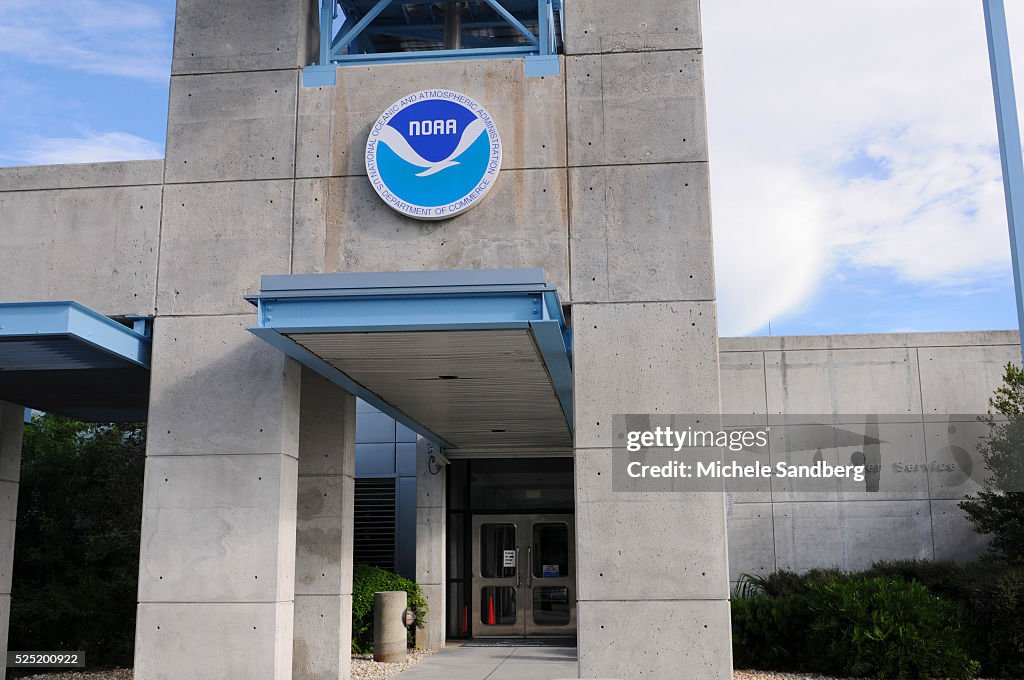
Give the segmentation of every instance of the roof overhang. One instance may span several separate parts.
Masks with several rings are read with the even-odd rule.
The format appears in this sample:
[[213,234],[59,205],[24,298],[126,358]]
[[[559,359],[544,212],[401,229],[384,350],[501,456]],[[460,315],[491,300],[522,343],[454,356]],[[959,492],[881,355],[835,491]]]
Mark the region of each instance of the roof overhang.
[[573,395],[570,334],[555,288],[545,282],[542,269],[526,269],[263,276],[260,295],[249,298],[258,308],[258,325],[250,330],[265,341],[442,446],[464,452],[495,453],[501,451],[563,451],[572,449]]
[[129,326],[102,315],[76,302],[0,303],[0,400],[89,422],[142,421],[147,418],[150,372],[150,342],[148,319],[128,319]]

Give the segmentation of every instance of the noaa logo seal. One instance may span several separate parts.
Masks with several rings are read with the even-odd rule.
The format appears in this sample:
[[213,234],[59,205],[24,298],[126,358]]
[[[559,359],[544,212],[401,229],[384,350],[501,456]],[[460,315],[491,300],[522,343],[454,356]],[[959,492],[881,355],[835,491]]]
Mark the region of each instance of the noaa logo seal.
[[494,121],[484,107],[466,95],[448,90],[425,90],[408,96],[391,105],[372,126],[366,145],[365,159],[368,176],[376,192],[391,207],[404,215],[423,220],[436,220],[450,218],[476,205],[492,187],[500,171],[502,156],[501,140]]

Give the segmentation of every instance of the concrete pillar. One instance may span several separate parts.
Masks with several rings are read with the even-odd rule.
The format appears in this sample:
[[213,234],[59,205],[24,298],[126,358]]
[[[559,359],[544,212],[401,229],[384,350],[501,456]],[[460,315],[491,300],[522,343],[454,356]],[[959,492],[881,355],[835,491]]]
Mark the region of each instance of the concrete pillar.
[[346,680],[350,677],[355,446],[355,398],[318,374],[304,367],[302,373],[299,449],[293,676],[294,680]]
[[155,322],[146,470],[144,491],[134,676],[139,680],[238,678],[250,680],[286,680],[291,677],[300,387],[299,365],[245,330],[254,320],[249,316],[205,316],[197,317],[158,317]]
[[416,647],[422,649],[439,649],[444,646],[446,637],[446,568],[445,564],[446,546],[446,467],[430,463],[430,454],[437,447],[418,437],[416,490],[417,504],[416,543],[416,580],[423,590],[429,609],[425,627],[416,631]]
[[574,338],[576,498],[579,666],[580,678],[664,678],[684,676],[694,680],[731,679],[731,645],[724,496],[718,493],[620,492],[612,490],[613,415],[620,414],[714,414],[719,412],[717,333],[699,0],[637,0],[623,13],[615,0],[574,0],[567,8],[565,25],[571,293]]
[[407,632],[403,620],[405,611],[407,607],[407,593],[403,591],[386,591],[374,593],[374,652],[373,656],[375,661],[389,663],[405,663],[407,654]]
[[[24,407],[0,401],[0,662],[6,659],[10,610],[14,547],[23,431]],[[6,663],[0,663],[0,680],[6,678]]]

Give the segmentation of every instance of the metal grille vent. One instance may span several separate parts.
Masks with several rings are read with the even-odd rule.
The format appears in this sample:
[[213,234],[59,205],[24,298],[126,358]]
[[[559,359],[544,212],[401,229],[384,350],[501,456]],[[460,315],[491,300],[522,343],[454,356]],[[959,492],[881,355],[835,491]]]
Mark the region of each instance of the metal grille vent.
[[355,479],[354,520],[354,563],[373,565],[391,571],[395,571],[396,509],[396,488],[394,479],[370,479]]

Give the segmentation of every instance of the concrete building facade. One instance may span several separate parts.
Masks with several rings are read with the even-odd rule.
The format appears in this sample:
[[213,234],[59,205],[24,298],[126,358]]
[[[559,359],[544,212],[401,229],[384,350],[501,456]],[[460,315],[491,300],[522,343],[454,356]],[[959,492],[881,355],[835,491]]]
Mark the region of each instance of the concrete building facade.
[[[751,493],[656,493],[612,490],[615,414],[693,414],[900,413],[922,443],[949,436],[953,413],[979,413],[1017,339],[1004,334],[743,339],[717,340],[699,2],[634,0],[626,11],[610,0],[541,1],[563,23],[555,54],[322,64],[322,22],[337,19],[310,0],[178,0],[165,160],[0,169],[0,337],[11,350],[0,355],[0,459],[0,644],[6,639],[23,405],[97,420],[102,414],[148,419],[135,678],[347,679],[357,477],[392,480],[398,500],[395,540],[416,545],[393,565],[421,582],[432,610],[416,644],[434,649],[454,634],[529,634],[516,617],[543,610],[549,629],[578,639],[579,678],[700,678],[731,678],[730,578],[779,568],[856,567],[877,557],[974,555],[952,490],[910,485],[868,505],[858,490],[824,489],[812,498],[770,488]],[[501,175],[480,205],[451,219],[426,223],[401,215],[380,199],[367,175],[363,151],[375,120],[400,98],[431,87],[461,92],[486,107],[502,137]],[[493,575],[480,571],[485,533],[505,561]],[[533,549],[557,538],[563,555],[532,564]],[[900,528],[883,541],[866,538],[892,523]],[[534,537],[507,538],[522,520]],[[931,459],[930,443],[912,449]]]
[[[262,275],[540,268],[563,304],[543,313],[572,318],[572,400],[564,416],[572,438],[534,452],[575,459],[575,558],[580,677],[669,677],[684,663],[699,678],[727,678],[731,669],[724,498],[717,494],[666,498],[610,491],[611,415],[620,412],[715,412],[719,406],[718,362],[699,10],[697,1],[639,0],[626,13],[605,0],[558,2],[561,55],[545,58],[539,71],[520,57],[340,66],[331,85],[312,86],[302,68],[317,62],[321,10],[310,0],[263,2],[180,0],[177,7],[165,160],[1,170],[0,215],[5,245],[0,268],[0,302],[74,301],[119,322],[150,318],[147,456],[135,666],[136,678],[347,678],[355,401],[252,333],[253,307],[243,296],[258,294]],[[397,214],[375,195],[361,158],[370,125],[394,101],[428,87],[460,91],[486,106],[503,137],[502,175],[481,206],[450,220],[425,224]],[[430,497],[425,484],[417,485],[417,575],[426,587],[436,616],[423,644],[440,645],[444,629],[444,474]],[[651,518],[690,530],[667,544]],[[4,429],[5,459],[18,434]]]

